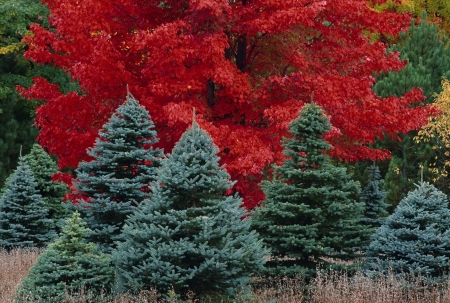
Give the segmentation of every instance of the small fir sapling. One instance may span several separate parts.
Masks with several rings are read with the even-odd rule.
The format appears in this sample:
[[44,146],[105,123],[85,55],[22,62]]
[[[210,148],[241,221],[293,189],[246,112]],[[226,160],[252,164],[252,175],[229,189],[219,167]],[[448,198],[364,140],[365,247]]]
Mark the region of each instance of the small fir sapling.
[[59,236],[39,257],[37,261],[23,281],[16,294],[16,302],[62,302],[66,299],[68,295],[83,295],[87,298],[94,298],[100,295],[106,297],[113,289],[115,278],[114,270],[109,256],[100,252],[95,244],[86,242],[86,237],[89,231],[85,222],[82,221],[78,212],[75,212],[66,222]]

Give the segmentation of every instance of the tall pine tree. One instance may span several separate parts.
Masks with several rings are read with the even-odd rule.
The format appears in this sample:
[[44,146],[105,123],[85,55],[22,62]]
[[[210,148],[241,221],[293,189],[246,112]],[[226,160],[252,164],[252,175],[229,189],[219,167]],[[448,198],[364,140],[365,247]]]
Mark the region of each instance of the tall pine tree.
[[199,297],[214,293],[223,293],[229,296],[248,282],[250,277],[261,269],[264,263],[263,256],[267,254],[255,232],[249,232],[250,224],[249,218],[243,219],[245,213],[242,207],[242,200],[236,195],[226,195],[233,185],[228,174],[219,164],[218,149],[214,144],[210,136],[194,122],[191,128],[186,131],[174,148],[169,158],[163,161],[158,180],[152,188],[152,196],[138,207],[137,211],[128,219],[123,231],[125,241],[119,244],[113,256],[118,276],[119,286],[124,291],[130,290],[137,291],[154,287],[164,294],[173,289],[177,295],[184,295],[189,289]]
[[128,93],[125,103],[118,108],[110,119],[100,131],[94,147],[87,151],[94,160],[87,162],[81,162],[76,172],[78,177],[74,182],[77,193],[81,197],[76,203],[76,208],[81,214],[91,230],[89,237],[90,241],[98,244],[103,252],[110,252],[121,235],[120,231],[127,216],[133,213],[135,207],[145,199],[149,197],[150,191],[149,184],[156,179],[156,171],[163,153],[160,149],[154,149],[151,145],[157,142],[156,132],[152,121],[149,112],[143,107]]
[[422,277],[427,282],[440,282],[450,267],[450,213],[447,196],[432,185],[422,182],[401,201],[392,215],[388,217],[383,225],[376,231],[368,248],[365,268],[365,272],[371,275],[384,275],[391,271],[400,276],[407,276],[411,274]]
[[20,287],[16,293],[16,302],[64,302],[68,295],[85,295],[87,298],[78,298],[81,300],[92,298],[89,302],[96,302],[95,296],[108,293],[112,291],[114,280],[114,270],[109,256],[100,252],[94,243],[86,243],[86,237],[89,231],[85,223],[80,218],[79,213],[75,212],[72,217],[68,219],[61,233],[54,243],[50,244],[48,248],[40,255],[37,261],[23,281]]
[[260,233],[268,247],[272,250],[272,258],[266,263],[266,274],[276,276],[290,276],[303,275],[308,279],[314,276],[317,266],[338,267],[331,260],[347,260],[356,258],[355,248],[363,246],[370,230],[360,223],[364,209],[364,204],[359,202],[360,184],[351,180],[345,168],[333,166],[325,152],[330,149],[330,145],[322,137],[331,127],[321,108],[313,104],[304,105],[299,117],[290,123],[290,132],[294,135],[283,142],[284,153],[287,157],[281,166],[275,166],[272,181],[263,181],[261,185],[267,198],[253,214],[253,227]]
[[53,221],[48,216],[48,209],[42,197],[38,192],[37,188],[37,184],[30,168],[23,158],[20,158],[18,166],[11,177],[9,177],[3,194],[0,200],[0,246],[9,249],[20,247],[43,247],[56,237]]

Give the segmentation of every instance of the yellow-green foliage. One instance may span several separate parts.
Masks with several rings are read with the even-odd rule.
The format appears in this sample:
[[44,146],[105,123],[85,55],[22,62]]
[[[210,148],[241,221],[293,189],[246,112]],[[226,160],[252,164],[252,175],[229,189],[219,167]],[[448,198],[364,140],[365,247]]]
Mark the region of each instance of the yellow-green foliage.
[[442,92],[436,96],[434,106],[438,112],[436,116],[429,118],[428,124],[422,127],[415,139],[416,142],[430,142],[433,144],[433,148],[442,151],[443,158],[436,157],[429,165],[428,169],[433,172],[436,176],[432,181],[435,182],[447,178],[450,170],[450,83],[447,79],[442,82]]
[[437,23],[441,29],[445,30],[449,35],[450,31],[450,0],[388,0],[385,3],[373,5],[374,9],[378,11],[390,11],[402,13],[411,13],[413,18],[421,18],[422,12],[425,11],[427,12],[427,20],[433,23]]

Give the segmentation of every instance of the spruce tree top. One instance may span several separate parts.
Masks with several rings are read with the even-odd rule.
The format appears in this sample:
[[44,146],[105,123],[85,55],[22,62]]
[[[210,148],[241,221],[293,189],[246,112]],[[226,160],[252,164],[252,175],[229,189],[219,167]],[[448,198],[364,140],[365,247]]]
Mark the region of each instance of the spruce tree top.
[[40,182],[42,183],[41,187],[43,192],[49,192],[51,187],[52,183],[50,179],[52,175],[58,172],[58,168],[55,161],[51,158],[49,154],[45,152],[43,148],[36,142],[32,147],[31,152],[23,157],[31,168],[34,167],[33,173],[35,178],[38,183]]
[[[90,170],[90,165],[97,166],[104,174],[109,173],[114,173],[114,178],[144,178],[155,175],[155,166],[148,165],[154,162],[158,162],[163,152],[159,149],[154,149],[150,146],[158,142],[157,135],[154,124],[148,111],[130,94],[128,94],[125,102],[115,112],[109,120],[99,132],[99,135],[95,142],[94,147],[88,150],[88,154],[93,157],[96,161],[84,162],[77,171]],[[133,170],[133,166],[138,166],[145,171],[136,174]]]
[[[293,139],[288,139],[283,142],[283,154],[289,157],[283,166],[276,167],[276,171],[283,172],[283,168],[292,165],[297,166],[300,168],[306,168],[311,167],[316,168],[329,158],[322,152],[330,149],[332,146],[323,139],[323,134],[331,130],[329,119],[323,113],[321,108],[313,103],[311,104],[306,104],[302,109],[300,118],[294,120],[290,123],[289,130],[293,135]],[[309,153],[305,154],[306,150]]]
[[95,252],[98,250],[93,243],[87,243],[86,238],[89,232],[89,228],[87,228],[86,223],[81,220],[79,213],[75,211],[71,218],[67,219],[63,228],[58,238],[54,242],[50,244],[48,248],[57,250],[61,253],[66,254],[69,256],[74,256],[78,253],[89,253]]
[[[216,203],[215,199],[233,186],[234,182],[231,181],[229,175],[219,164],[219,158],[216,154],[220,151],[213,142],[211,137],[194,122],[191,128],[184,133],[173,149],[169,161],[165,161],[159,175],[159,181],[163,184],[162,189],[167,196],[171,196],[170,200],[174,209],[183,209],[206,206],[210,203]],[[215,197],[211,202],[207,197]],[[185,199],[186,195],[190,197],[190,200]]]
[[66,216],[66,212],[62,204],[62,199],[68,190],[68,186],[66,184],[52,181],[52,176],[58,172],[58,168],[55,161],[51,157],[39,144],[35,143],[32,148],[29,154],[25,155],[24,158],[30,167],[37,182],[37,188],[46,203],[49,210],[49,217],[54,220],[55,223]]
[[367,251],[367,257],[366,272],[370,274],[384,274],[391,270],[398,275],[413,273],[429,279],[431,282],[435,281],[450,268],[450,213],[447,196],[432,185],[423,182],[418,185],[416,190],[410,192],[399,204],[392,215],[387,218],[385,222],[376,232],[373,236]]
[[[86,152],[95,159],[89,162],[81,162],[77,170],[78,181],[74,183],[79,191],[89,197],[95,197],[101,191],[118,201],[124,201],[138,203],[149,194],[147,190],[149,184],[156,179],[157,169],[163,153],[161,149],[150,146],[158,141],[154,125],[151,119],[149,112],[134,99],[129,93],[125,102],[116,111],[100,131],[93,148]],[[133,183],[132,188],[128,187],[118,191],[116,187],[122,184],[124,180]]]

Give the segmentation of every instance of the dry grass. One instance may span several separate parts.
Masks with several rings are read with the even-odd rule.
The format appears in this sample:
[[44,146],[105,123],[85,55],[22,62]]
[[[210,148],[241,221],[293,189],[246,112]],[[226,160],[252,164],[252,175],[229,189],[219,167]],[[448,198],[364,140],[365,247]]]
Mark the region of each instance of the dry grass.
[[27,250],[29,251],[15,249],[9,252],[0,248],[0,302],[5,303],[13,302],[13,299],[16,287],[21,283],[23,277],[25,277],[31,267],[36,261],[39,254],[39,250]]
[[[419,282],[415,282],[412,287],[404,288],[404,281],[396,279],[393,274],[376,280],[365,277],[359,274],[350,278],[344,274],[335,273],[326,275],[320,275],[307,286],[301,279],[281,279],[273,281],[264,281],[254,288],[250,294],[240,295],[236,300],[218,299],[205,300],[209,303],[225,303],[229,302],[244,303],[339,303],[439,303],[450,303],[450,283],[439,287],[425,287]],[[15,291],[39,255],[39,250],[14,250],[10,252],[0,249],[0,303],[12,303]],[[135,296],[119,296],[107,302],[114,303],[153,303],[162,302],[161,296],[154,291],[147,291]],[[81,299],[77,296],[68,299],[63,303],[89,303],[93,300]],[[172,299],[164,302],[182,303],[178,300]],[[194,303],[199,301],[190,298],[187,303]]]

